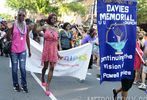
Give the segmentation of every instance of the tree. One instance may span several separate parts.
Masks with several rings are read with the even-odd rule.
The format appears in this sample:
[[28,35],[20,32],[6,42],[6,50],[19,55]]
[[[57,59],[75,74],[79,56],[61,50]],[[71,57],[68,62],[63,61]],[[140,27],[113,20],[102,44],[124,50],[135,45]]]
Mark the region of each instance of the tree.
[[56,2],[51,2],[51,0],[7,0],[7,2],[6,2],[8,6],[16,10],[17,9],[21,8],[25,8],[30,11],[33,12],[38,13],[47,14],[51,12],[53,12],[57,14],[61,14],[61,12],[67,13],[71,11],[73,12],[77,12],[79,14],[84,15],[86,10],[85,9],[85,8],[81,3],[77,2],[73,2],[67,3],[63,1],[65,0],[53,0]]
[[85,15],[86,14],[86,10],[84,6],[85,5],[83,5],[79,2],[72,2],[70,3],[60,3],[59,13],[60,11],[61,13],[59,14],[63,13],[67,13],[74,12],[81,15]]
[[147,0],[138,0],[138,9],[137,14],[138,24],[145,23],[147,23]]
[[24,8],[32,12],[37,13],[41,13],[46,14],[50,12],[54,12],[53,11],[57,13],[57,11],[55,11],[59,8],[50,6],[50,4],[49,0],[7,0],[7,2],[6,2],[9,7],[11,7],[11,8],[16,10],[20,8]]
[[8,21],[9,20],[13,19],[13,17],[8,14],[0,14],[0,17],[3,18]]

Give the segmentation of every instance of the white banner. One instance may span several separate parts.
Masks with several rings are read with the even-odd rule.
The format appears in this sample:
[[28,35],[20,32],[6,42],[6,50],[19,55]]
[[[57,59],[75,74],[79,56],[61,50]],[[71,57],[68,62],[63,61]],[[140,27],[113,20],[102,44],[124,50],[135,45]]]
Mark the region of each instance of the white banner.
[[[54,76],[70,76],[78,78],[82,80],[84,80],[86,77],[86,75],[90,58],[92,51],[92,44],[89,43],[75,48],[73,48],[68,50],[60,51],[59,52],[60,55],[63,56],[63,59],[58,61],[55,67],[54,74]],[[27,65],[26,69],[29,71],[37,73],[41,73],[42,67],[44,66],[41,66],[41,59],[42,49],[43,47],[34,41],[35,40],[30,39],[31,45],[32,56],[31,58],[27,58],[27,62],[26,66]]]

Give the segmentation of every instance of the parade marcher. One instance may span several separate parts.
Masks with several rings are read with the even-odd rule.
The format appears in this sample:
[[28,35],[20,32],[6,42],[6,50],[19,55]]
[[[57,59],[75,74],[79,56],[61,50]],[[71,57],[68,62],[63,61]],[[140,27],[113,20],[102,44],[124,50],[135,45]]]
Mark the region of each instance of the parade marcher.
[[144,52],[143,59],[145,63],[143,64],[142,75],[141,74],[142,78],[142,83],[137,87],[140,89],[146,89],[145,78],[146,80],[147,70],[147,47],[145,47]]
[[[49,89],[52,77],[53,77],[53,73],[55,65],[59,57],[60,59],[61,57],[58,53],[58,41],[59,43],[58,31],[55,27],[55,23],[57,22],[57,16],[54,14],[50,14],[47,20],[47,23],[48,25],[40,27],[41,28],[36,29],[36,31],[43,31],[44,29],[44,43],[42,55],[42,66],[43,64],[42,72],[42,76],[41,81],[42,79],[42,85],[46,87],[46,89],[45,93],[48,97],[50,95],[50,91]],[[46,71],[48,68],[49,65],[49,70],[47,80],[47,81],[46,83],[44,77],[46,72]]]
[[[92,43],[94,47],[95,44],[98,45],[95,40],[96,40],[96,34],[97,36],[96,29],[92,28],[91,28],[88,33],[82,40],[81,44],[90,43]],[[87,68],[92,69],[93,61],[93,54],[92,54],[90,59],[89,66],[89,67]],[[97,42],[98,42],[98,41],[97,40]]]
[[26,10],[22,8],[20,8],[18,12],[17,17],[11,29],[10,30],[9,35],[11,35],[12,44],[11,45],[11,55],[10,53],[12,68],[12,74],[13,84],[14,90],[18,91],[18,93],[21,89],[19,84],[18,75],[18,64],[20,69],[21,75],[21,86],[23,91],[27,93],[28,93],[27,85],[26,74],[26,44],[27,42],[28,50],[29,58],[31,55],[30,47],[29,32],[29,26],[28,28],[25,21],[26,11]]
[[72,48],[72,44],[73,36],[71,29],[71,27],[70,23],[66,22],[67,23],[64,23],[62,27],[63,29],[64,30],[60,30],[59,35],[60,42],[61,44],[61,48],[62,50],[66,50]]
[[135,77],[134,84],[138,84],[138,83],[140,80],[141,64],[143,63],[142,60],[143,52],[140,47],[140,39],[139,41],[140,35],[138,31],[137,33],[137,38],[136,47],[135,58],[134,65],[135,73]]
[[73,47],[76,47],[80,45],[80,39],[78,33],[78,29],[77,31],[76,26],[72,26],[71,28],[73,36],[73,42],[72,43]]
[[[136,71],[136,70],[140,68],[137,68],[140,66],[142,61],[141,56],[141,51],[140,46],[138,40],[136,43],[136,47],[135,52],[136,50],[134,60],[134,69],[132,70],[134,70],[132,74],[132,78],[128,79],[129,78],[125,78],[121,79],[121,87],[118,89],[113,89],[113,94],[114,100],[117,100],[117,96],[119,92],[120,93],[121,91],[122,99],[123,100],[127,100],[128,92],[132,86],[134,81],[135,82],[137,82],[133,80],[137,79],[136,74],[137,76]],[[139,34],[137,34],[137,41],[139,37]]]
[[127,100],[128,92],[132,86],[134,81],[135,75],[135,71],[133,71],[133,77],[134,78],[130,79],[125,78],[121,80],[121,87],[118,89],[113,89],[113,94],[114,100],[117,100],[117,96],[121,91],[122,99],[123,100]]

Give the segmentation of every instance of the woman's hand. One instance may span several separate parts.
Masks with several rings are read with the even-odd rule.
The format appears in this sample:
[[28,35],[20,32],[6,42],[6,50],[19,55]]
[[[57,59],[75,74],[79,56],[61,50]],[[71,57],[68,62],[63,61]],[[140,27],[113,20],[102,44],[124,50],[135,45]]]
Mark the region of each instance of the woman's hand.
[[58,53],[58,57],[60,60],[64,57],[62,55],[61,57]]

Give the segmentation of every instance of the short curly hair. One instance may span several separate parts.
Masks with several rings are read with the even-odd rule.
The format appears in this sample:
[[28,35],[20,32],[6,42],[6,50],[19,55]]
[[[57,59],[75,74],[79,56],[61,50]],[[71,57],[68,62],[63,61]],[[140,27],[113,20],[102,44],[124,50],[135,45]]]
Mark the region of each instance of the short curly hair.
[[50,25],[54,25],[55,24],[51,22],[51,20],[53,17],[54,16],[58,17],[57,16],[57,15],[53,13],[51,15],[50,13],[46,22]]

